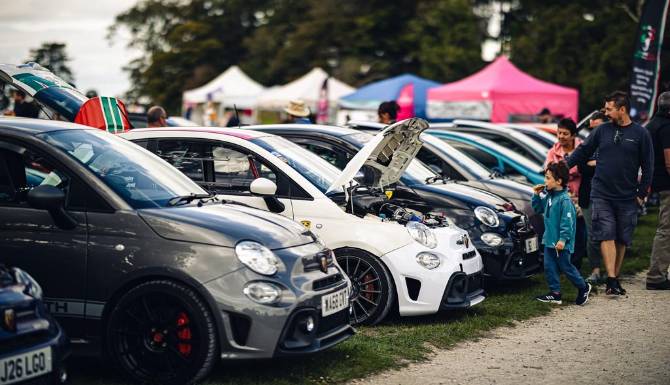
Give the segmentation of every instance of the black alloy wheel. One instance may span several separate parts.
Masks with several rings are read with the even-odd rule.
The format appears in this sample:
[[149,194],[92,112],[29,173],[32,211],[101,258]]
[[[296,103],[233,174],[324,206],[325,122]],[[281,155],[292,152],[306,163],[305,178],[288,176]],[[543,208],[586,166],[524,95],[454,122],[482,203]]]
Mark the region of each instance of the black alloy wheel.
[[216,361],[217,353],[217,336],[214,318],[206,304],[193,289],[179,283],[168,280],[152,280],[136,286],[122,296],[110,314],[106,337],[107,352],[117,365],[132,379],[141,383],[164,384],[192,384],[204,378],[211,370]]
[[337,262],[347,275],[352,283],[352,289],[349,313],[351,324],[375,325],[385,318],[394,303],[396,293],[394,285],[390,275],[383,263],[377,258],[361,250],[348,248],[335,250]]

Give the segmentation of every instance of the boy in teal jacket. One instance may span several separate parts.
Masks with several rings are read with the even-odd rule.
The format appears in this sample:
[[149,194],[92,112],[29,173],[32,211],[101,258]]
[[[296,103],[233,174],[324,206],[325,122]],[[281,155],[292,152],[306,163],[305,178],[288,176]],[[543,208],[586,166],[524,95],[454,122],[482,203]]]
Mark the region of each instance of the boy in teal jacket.
[[592,286],[584,280],[571,262],[571,255],[574,250],[576,219],[576,210],[566,190],[570,171],[564,161],[549,163],[545,171],[545,185],[537,185],[533,188],[535,193],[532,197],[531,202],[533,209],[538,213],[543,213],[545,229],[542,243],[545,247],[544,254],[544,269],[550,292],[535,298],[540,301],[558,304],[562,304],[559,274],[559,268],[579,291],[576,301],[577,305],[583,305],[587,302]]

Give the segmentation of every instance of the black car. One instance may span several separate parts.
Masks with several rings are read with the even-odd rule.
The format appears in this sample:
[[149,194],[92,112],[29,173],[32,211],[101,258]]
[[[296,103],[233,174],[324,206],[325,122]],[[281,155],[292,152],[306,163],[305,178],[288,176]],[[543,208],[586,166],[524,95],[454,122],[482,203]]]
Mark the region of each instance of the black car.
[[69,123],[0,117],[0,262],[28,270],[44,287],[46,305],[72,339],[74,352],[106,353],[117,366],[136,381],[166,384],[189,384],[204,378],[219,359],[267,358],[312,353],[334,346],[354,334],[348,316],[350,283],[320,240],[299,224],[281,216],[216,199],[168,163],[140,147],[107,132]]
[[32,277],[23,270],[0,265],[0,384],[10,384],[27,381],[32,383],[47,384],[63,383],[67,380],[65,361],[69,354],[69,346],[67,338],[60,326],[47,310],[42,300],[42,289]]
[[[484,261],[484,275],[498,279],[513,279],[526,278],[541,270],[541,254],[539,250],[537,235],[530,226],[527,217],[514,209],[512,204],[498,196],[483,190],[449,181],[432,171],[420,162],[414,160],[406,170],[392,197],[392,201],[399,205],[423,212],[430,211],[446,217],[468,232]],[[244,127],[249,129],[270,133],[284,137],[319,155],[337,167],[342,169],[357,152],[372,138],[370,134],[348,128],[329,126],[288,124],[290,125],[261,125]]]
[[[423,144],[416,157],[432,170],[441,176],[457,183],[485,190],[501,197],[513,203],[514,207],[526,215],[540,239],[544,231],[543,219],[541,214],[535,213],[530,203],[533,192],[532,187],[528,184],[500,176],[496,171],[488,168],[470,155],[462,151],[443,140],[424,133],[421,137]],[[347,124],[351,128],[375,134],[383,128],[383,124],[368,122],[360,122],[354,121]]]

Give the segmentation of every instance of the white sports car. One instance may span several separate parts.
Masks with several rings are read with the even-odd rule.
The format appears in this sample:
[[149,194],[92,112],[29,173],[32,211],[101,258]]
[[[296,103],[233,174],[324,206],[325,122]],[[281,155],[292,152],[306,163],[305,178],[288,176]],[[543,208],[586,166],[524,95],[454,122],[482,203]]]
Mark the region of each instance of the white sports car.
[[319,236],[328,247],[334,250],[336,259],[351,280],[353,289],[350,313],[352,323],[375,324],[382,320],[396,303],[402,316],[437,313],[441,309],[465,308],[478,304],[485,298],[481,283],[482,259],[465,232],[438,215],[422,214],[390,203],[388,196],[393,193],[392,187],[421,147],[419,134],[429,126],[424,120],[409,119],[388,127],[358,153],[342,172],[316,155],[281,137],[249,130],[205,127],[138,129],[120,135],[159,155],[197,182],[220,197],[282,214],[300,222]]

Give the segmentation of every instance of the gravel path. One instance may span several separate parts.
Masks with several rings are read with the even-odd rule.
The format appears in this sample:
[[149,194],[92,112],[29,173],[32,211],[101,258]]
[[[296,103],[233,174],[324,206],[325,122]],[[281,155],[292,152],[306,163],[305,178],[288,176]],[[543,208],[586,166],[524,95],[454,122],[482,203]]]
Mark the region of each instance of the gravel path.
[[389,371],[367,379],[351,382],[356,385],[381,384],[385,385],[402,384],[552,384],[670,384],[670,291],[648,291],[644,289],[644,274],[622,280],[622,285],[628,290],[628,297],[608,298],[603,293],[593,296],[585,307],[573,306],[558,308],[548,315],[519,323],[513,328],[500,328],[478,341],[463,343],[449,350],[440,350],[427,362],[411,365],[396,371]]

